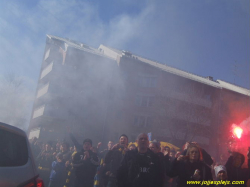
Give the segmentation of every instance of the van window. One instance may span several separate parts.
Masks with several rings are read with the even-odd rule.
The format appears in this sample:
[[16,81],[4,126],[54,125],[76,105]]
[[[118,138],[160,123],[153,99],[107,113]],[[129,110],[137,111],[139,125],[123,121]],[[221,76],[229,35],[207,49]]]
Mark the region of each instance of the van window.
[[28,160],[28,150],[27,145],[26,138],[20,135],[1,129],[0,130],[0,167],[8,167],[21,166],[26,164]]

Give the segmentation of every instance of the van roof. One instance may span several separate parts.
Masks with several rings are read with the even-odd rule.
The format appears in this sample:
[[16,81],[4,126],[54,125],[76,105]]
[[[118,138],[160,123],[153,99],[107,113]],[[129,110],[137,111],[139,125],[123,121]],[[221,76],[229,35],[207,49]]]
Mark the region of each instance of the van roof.
[[13,132],[19,134],[23,136],[26,136],[26,133],[24,131],[17,127],[4,123],[0,122],[0,128],[3,129]]

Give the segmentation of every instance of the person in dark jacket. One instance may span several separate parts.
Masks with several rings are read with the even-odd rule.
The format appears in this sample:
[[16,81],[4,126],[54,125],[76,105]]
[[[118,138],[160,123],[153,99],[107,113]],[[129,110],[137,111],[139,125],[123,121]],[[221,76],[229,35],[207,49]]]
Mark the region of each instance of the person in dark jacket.
[[[149,149],[157,155],[160,159],[160,161],[165,171],[165,160],[168,159],[169,161],[169,156],[168,154],[164,156],[164,155],[161,151],[160,142],[159,142],[155,140],[154,139],[151,143],[150,141],[149,148]],[[162,177],[164,178],[164,182],[165,186],[164,184],[165,187],[170,180],[170,178],[166,176],[166,173],[165,175],[166,172],[163,172],[162,175],[163,175]]]
[[100,159],[104,159],[105,158],[107,153],[111,150],[114,144],[113,145],[113,141],[109,141],[107,145],[107,149],[102,150],[104,151],[99,151],[99,148],[101,144],[101,142],[99,142],[97,146],[97,150],[98,158]]
[[[104,158],[105,158],[107,153],[112,149],[113,145],[113,141],[109,141],[107,145],[107,149],[104,150],[97,153],[101,163],[99,168],[97,169],[99,169],[97,173],[99,173],[99,180],[100,186],[105,187],[106,187],[108,183],[109,177],[109,176],[105,174],[109,171],[110,171],[110,170],[109,166],[111,165],[106,165],[104,162]],[[100,144],[99,142],[97,146],[97,147],[99,151]]]
[[74,155],[72,163],[75,170],[75,176],[74,187],[93,187],[94,183],[94,178],[96,171],[96,169],[99,164],[98,158],[96,153],[92,152],[90,149],[92,146],[92,141],[89,139],[85,139],[83,142],[83,150],[79,152]]
[[177,182],[177,186],[179,187],[194,186],[201,186],[201,183],[200,185],[194,184],[188,184],[188,181],[203,181],[213,180],[211,170],[201,159],[202,155],[201,151],[197,145],[192,144],[188,147],[186,155],[187,156],[181,155],[177,158],[174,159],[173,162],[168,162],[166,167],[170,169],[166,172],[169,177],[174,177],[178,176]]
[[71,160],[71,156],[72,154],[69,148],[70,147],[68,143],[67,142],[63,142],[60,147],[60,153],[62,153],[63,157],[63,161],[66,162],[70,160]]
[[247,182],[249,178],[250,180],[250,170],[249,172],[250,164],[250,155],[249,150],[247,155],[248,161],[248,168],[242,168],[243,162],[244,164],[245,159],[244,155],[238,152],[231,152],[231,156],[229,157],[227,162],[225,166],[226,166],[228,178],[228,180],[233,181],[244,181],[244,184],[235,184],[235,186],[247,186]]
[[128,149],[127,147],[128,145],[128,137],[124,134],[122,134],[119,139],[119,143],[115,144],[112,148],[112,149],[108,151],[104,160],[105,166],[107,171],[106,171],[105,175],[108,176],[108,182],[107,187],[116,187],[117,182],[116,177],[117,171],[125,154]]
[[164,172],[159,156],[158,156],[148,148],[149,144],[149,142],[147,134],[143,133],[137,137],[137,142],[138,146],[136,150],[127,151],[119,168],[117,174],[117,181],[118,187],[162,187],[163,185],[163,175],[162,173]]

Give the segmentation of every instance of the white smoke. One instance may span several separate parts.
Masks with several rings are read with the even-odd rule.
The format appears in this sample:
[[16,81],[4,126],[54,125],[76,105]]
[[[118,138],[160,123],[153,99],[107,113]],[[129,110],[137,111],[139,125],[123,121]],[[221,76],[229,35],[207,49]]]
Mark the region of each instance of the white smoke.
[[34,82],[30,82],[30,80],[25,77],[20,77],[16,76],[13,74],[8,74],[1,77],[0,78],[0,104],[1,102],[0,109],[0,121],[20,128],[26,131],[29,123],[32,102],[34,98],[33,96],[35,91],[31,89],[34,87]]
[[239,126],[243,128],[243,133],[244,133],[248,134],[250,131],[250,117],[249,117],[246,119],[242,122],[241,122]]

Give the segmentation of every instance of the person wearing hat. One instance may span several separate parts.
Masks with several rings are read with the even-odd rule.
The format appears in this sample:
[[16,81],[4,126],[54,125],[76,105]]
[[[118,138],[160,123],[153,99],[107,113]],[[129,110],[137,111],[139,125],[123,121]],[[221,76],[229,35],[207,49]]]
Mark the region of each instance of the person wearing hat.
[[[225,166],[223,165],[220,165],[216,166],[214,170],[215,172],[215,176],[217,181],[228,181],[227,171]],[[221,187],[223,186],[224,187],[225,185],[225,183],[221,183],[223,184],[218,184],[215,186]],[[228,187],[232,187],[232,184],[227,184],[226,186]]]
[[99,161],[96,153],[92,152],[91,150],[92,144],[92,140],[90,139],[85,139],[83,142],[83,149],[79,152],[74,155],[72,163],[75,170],[75,176],[74,187],[93,187],[94,183],[94,178],[96,171],[97,166],[99,165]]
[[215,169],[215,175],[217,180],[227,180],[228,176],[227,178],[227,174],[226,167],[222,165],[218,165],[220,166],[216,166]]

